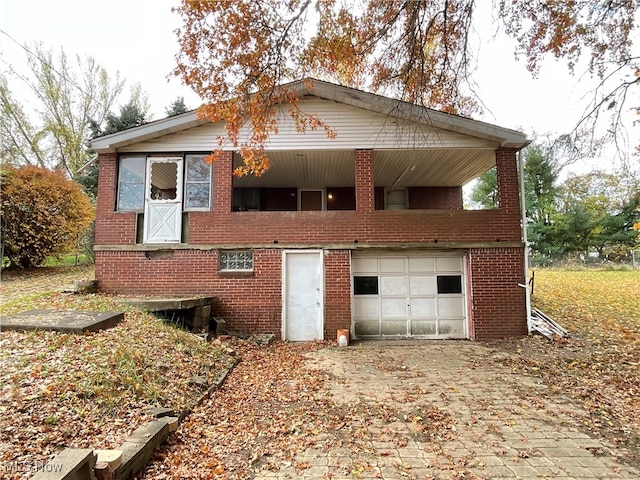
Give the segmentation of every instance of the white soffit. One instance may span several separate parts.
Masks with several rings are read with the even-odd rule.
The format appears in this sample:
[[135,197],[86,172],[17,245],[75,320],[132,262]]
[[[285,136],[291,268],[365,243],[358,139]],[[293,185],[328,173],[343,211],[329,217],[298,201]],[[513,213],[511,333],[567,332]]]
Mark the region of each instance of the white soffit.
[[[450,149],[413,151],[403,150],[375,150],[374,155],[374,185],[397,188],[404,188],[408,186],[462,186],[483,173],[495,164],[495,153],[493,149]],[[334,150],[330,151],[307,151],[298,153],[290,151],[270,152],[271,167],[263,176],[255,177],[250,175],[240,178],[234,178],[233,183],[235,188],[252,187],[269,187],[274,188],[296,186],[305,188],[322,187],[353,187],[355,183],[354,152]],[[234,167],[243,164],[237,153],[234,157]]]

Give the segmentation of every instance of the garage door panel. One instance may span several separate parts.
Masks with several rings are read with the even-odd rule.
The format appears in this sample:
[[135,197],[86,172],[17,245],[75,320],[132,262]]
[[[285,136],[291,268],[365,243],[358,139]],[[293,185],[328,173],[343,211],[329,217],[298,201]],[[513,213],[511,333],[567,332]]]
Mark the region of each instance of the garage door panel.
[[403,273],[406,271],[405,262],[405,258],[380,258],[380,273]]
[[426,321],[421,321],[411,320],[411,334],[416,335],[433,336],[437,335],[437,324],[436,320]]
[[383,296],[388,295],[397,296],[401,295],[406,297],[407,291],[407,283],[406,276],[382,276],[380,279],[380,294]]
[[409,291],[410,295],[435,295],[437,292],[437,288],[436,277],[432,275],[431,276],[421,275],[414,276],[409,276]]
[[436,270],[439,272],[462,272],[462,258],[458,257],[435,257],[436,265]]
[[411,318],[430,318],[435,319],[437,316],[437,309],[436,298],[416,298],[412,298],[410,303],[411,307]]
[[352,271],[355,273],[378,273],[378,260],[375,258],[354,258],[352,262]]
[[464,299],[459,296],[447,298],[440,297],[437,299],[438,303],[438,311],[439,317],[444,318],[459,318],[464,316]]
[[407,313],[406,304],[406,298],[396,299],[383,298],[380,300],[381,308],[381,316],[383,319],[390,318],[402,318],[406,320]]
[[465,335],[464,320],[440,320],[438,327],[438,335],[453,338],[464,338]]
[[380,303],[379,298],[375,297],[376,298],[354,298],[354,316],[359,319],[362,318],[369,318],[378,319],[380,315]]
[[408,257],[409,271],[411,273],[431,273],[435,272],[435,258],[415,257]]
[[354,325],[354,332],[356,336],[364,337],[365,336],[380,336],[380,322],[377,318],[375,321],[356,321]]
[[385,320],[381,322],[381,331],[382,335],[394,335],[405,336],[408,334],[407,329],[407,324],[406,320],[393,321],[391,320]]

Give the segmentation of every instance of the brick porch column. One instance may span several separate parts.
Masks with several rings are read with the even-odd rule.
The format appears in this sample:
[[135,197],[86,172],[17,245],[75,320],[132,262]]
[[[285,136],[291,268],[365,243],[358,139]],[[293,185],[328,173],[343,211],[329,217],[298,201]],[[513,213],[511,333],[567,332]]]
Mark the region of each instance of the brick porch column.
[[374,210],[374,153],[373,149],[359,149],[355,151],[355,182],[356,204],[356,210],[358,214],[371,214]]
[[519,188],[518,169],[516,155],[518,150],[514,149],[499,148],[496,152],[496,164],[497,178],[499,209],[506,213],[516,215],[519,219],[520,213]]
[[225,216],[229,216],[232,211],[233,179],[232,175],[233,169],[233,151],[223,151],[217,160],[213,164],[213,212],[216,217]]

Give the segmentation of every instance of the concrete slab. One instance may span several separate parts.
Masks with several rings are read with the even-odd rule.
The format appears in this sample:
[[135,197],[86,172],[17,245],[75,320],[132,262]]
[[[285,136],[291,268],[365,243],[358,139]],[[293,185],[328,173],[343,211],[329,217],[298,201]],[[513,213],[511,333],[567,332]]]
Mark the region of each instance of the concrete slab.
[[206,296],[190,296],[188,297],[152,297],[130,298],[123,298],[122,301],[138,308],[153,312],[175,310],[182,310],[209,305],[213,305],[216,297]]
[[26,331],[33,330],[45,330],[62,332],[67,333],[74,333],[95,332],[113,327],[119,323],[124,319],[124,312],[99,312],[77,311],[59,311],[47,309],[39,309],[24,312],[14,316],[2,317],[0,320],[0,330]]

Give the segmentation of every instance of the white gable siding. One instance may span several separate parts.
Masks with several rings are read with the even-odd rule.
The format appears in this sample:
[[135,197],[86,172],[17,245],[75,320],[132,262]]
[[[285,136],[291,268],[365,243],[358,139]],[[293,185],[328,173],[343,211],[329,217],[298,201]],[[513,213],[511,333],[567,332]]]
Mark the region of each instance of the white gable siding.
[[[359,108],[315,97],[300,100],[299,106],[302,111],[315,114],[329,125],[336,133],[336,138],[330,140],[323,129],[313,131],[309,130],[304,134],[297,133],[293,121],[289,116],[286,107],[281,107],[279,114],[279,134],[271,136],[266,149],[277,151],[312,150],[351,150],[359,148],[392,149],[437,148],[494,148],[499,146],[489,141],[444,130],[437,130],[399,120],[391,116],[384,115]],[[125,152],[209,151],[217,147],[217,137],[225,135],[224,125],[220,122],[215,124],[208,124],[124,147],[118,151]]]

